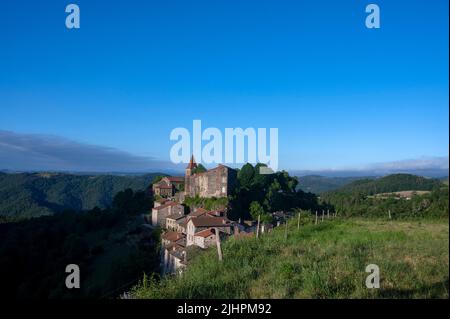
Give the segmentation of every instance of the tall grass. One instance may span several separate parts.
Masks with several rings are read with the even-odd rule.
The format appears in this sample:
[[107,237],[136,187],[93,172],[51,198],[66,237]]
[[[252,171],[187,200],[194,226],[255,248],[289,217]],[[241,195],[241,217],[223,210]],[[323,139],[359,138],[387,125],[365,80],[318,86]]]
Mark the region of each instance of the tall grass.
[[[332,219],[315,226],[309,216],[302,217],[301,227],[297,230],[297,221],[292,220],[288,225],[288,235],[285,239],[285,227],[279,227],[269,234],[264,235],[259,238],[229,239],[222,245],[224,260],[219,263],[215,248],[209,250],[195,258],[181,277],[168,277],[161,280],[153,278],[146,278],[138,285],[132,289],[132,295],[137,298],[449,298],[448,287],[449,276],[448,265],[449,248],[448,244],[449,234],[448,221],[409,222],[389,221],[345,220]],[[368,264],[379,265],[381,278],[380,289],[368,289],[365,285],[366,274],[365,269]]]

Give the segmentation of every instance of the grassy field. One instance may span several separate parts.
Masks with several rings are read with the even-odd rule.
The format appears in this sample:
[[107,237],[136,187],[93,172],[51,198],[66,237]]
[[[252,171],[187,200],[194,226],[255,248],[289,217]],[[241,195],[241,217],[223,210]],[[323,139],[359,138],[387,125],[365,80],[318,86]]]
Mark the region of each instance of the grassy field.
[[[224,262],[218,262],[215,248],[197,256],[182,277],[170,277],[159,281],[148,277],[138,286],[132,292],[136,298],[449,298],[449,229],[448,220],[440,221],[392,221],[352,219],[348,220],[327,220],[317,225],[312,224],[311,219],[303,217],[299,231],[295,220],[290,223],[286,240],[284,227],[280,227],[273,232],[259,238],[229,239],[223,245]],[[368,264],[377,264],[380,270],[380,289],[366,289],[365,280],[368,275],[364,270]]]

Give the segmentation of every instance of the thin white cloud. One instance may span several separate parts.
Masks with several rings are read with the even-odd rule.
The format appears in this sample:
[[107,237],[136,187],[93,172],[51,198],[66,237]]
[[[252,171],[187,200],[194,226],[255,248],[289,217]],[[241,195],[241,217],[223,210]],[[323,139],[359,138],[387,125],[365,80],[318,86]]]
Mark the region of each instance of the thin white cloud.
[[369,165],[362,169],[385,170],[414,170],[437,169],[443,169],[441,170],[449,169],[449,157],[423,157],[416,159],[411,159],[381,163],[377,163]]
[[0,130],[0,169],[16,170],[20,171],[41,170],[97,172],[133,172],[150,171],[173,168],[173,164],[150,157],[138,156],[114,148],[103,146],[86,144],[56,136],[36,134],[24,134],[8,131]]
[[448,175],[449,167],[449,156],[441,156],[439,157],[423,157],[416,159],[411,159],[388,162],[368,164],[363,166],[316,170],[290,170],[291,173],[299,176],[310,175],[318,175],[334,177],[343,176],[381,176],[398,173],[406,173],[430,177],[442,177]]

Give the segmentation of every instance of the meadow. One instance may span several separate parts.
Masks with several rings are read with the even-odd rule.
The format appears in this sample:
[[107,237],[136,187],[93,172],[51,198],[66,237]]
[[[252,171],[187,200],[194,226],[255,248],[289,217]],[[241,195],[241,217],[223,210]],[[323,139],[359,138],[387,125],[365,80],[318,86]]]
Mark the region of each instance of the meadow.
[[[344,219],[339,218],[326,220],[316,225],[309,215],[301,216],[300,228],[296,218],[288,222],[287,235],[285,226],[278,227],[271,233],[255,238],[229,239],[222,244],[224,260],[219,263],[216,248],[212,248],[194,258],[182,276],[174,276],[161,279],[154,276],[146,277],[130,292],[136,298],[449,298],[449,228],[448,219],[434,220],[414,220],[406,221],[374,219],[370,220],[360,218]],[[364,272],[368,264],[377,264],[380,270],[380,289],[366,289],[365,281],[369,273]]]

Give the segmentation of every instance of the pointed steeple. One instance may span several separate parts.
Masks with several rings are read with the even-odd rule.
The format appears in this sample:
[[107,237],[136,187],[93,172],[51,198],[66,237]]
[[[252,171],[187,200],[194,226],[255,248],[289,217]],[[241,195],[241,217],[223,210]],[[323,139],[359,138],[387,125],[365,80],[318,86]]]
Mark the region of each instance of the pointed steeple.
[[187,167],[187,169],[192,169],[197,167],[197,163],[195,162],[194,155],[192,155],[189,163]]

